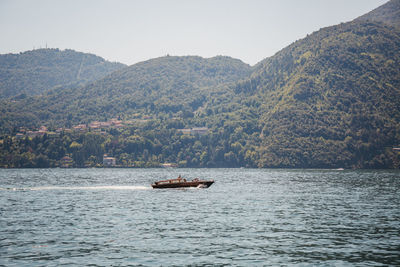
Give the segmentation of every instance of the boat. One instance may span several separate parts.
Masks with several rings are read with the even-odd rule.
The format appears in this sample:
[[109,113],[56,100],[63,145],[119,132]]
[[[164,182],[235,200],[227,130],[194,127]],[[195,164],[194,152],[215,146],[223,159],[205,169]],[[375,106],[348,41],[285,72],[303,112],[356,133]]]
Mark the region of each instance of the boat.
[[215,180],[201,180],[197,178],[193,179],[194,180],[188,181],[180,176],[176,179],[173,179],[157,181],[150,185],[155,189],[176,188],[185,188],[190,187],[207,188],[213,184]]

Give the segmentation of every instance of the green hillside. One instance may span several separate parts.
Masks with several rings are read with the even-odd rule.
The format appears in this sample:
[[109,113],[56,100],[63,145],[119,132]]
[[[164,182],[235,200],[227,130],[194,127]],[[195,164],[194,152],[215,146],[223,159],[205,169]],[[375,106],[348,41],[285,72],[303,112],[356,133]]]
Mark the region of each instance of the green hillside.
[[95,55],[68,50],[50,49],[38,49],[17,54],[6,54],[0,55],[0,98],[5,98],[19,95],[19,98],[29,95],[37,95],[42,93],[49,89],[62,86],[75,87],[100,78],[114,71],[126,66],[119,63],[111,63]]
[[[239,60],[220,56],[208,59],[190,56],[186,57],[174,57],[168,56],[142,62],[116,72],[102,79],[84,87],[65,90],[54,90],[38,97],[32,97],[16,101],[3,101],[1,121],[2,130],[12,134],[3,136],[0,158],[0,166],[17,167],[45,167],[58,166],[61,157],[68,155],[74,159],[74,166],[96,166],[102,163],[103,152],[115,156],[123,166],[153,167],[165,162],[179,163],[181,167],[213,167],[220,166],[235,167],[244,156],[243,152],[239,158],[232,154],[229,143],[233,142],[233,138],[227,138],[234,125],[226,129],[217,127],[224,124],[227,118],[219,118],[214,115],[228,111],[226,107],[212,108],[232,99],[232,86],[238,80],[249,76],[252,68]],[[54,130],[58,127],[70,127],[80,123],[89,123],[95,120],[104,121],[114,117],[134,122],[121,129],[108,129],[104,132],[63,133],[57,137],[41,137],[18,139],[12,137],[20,126],[35,128],[43,124]],[[209,134],[205,136],[185,135],[176,129],[210,126]],[[235,139],[246,140],[246,134],[236,134]],[[254,124],[254,120],[243,122],[250,125]],[[242,147],[237,152],[246,150]]]
[[400,30],[382,24],[369,22],[362,23],[352,22],[323,29],[287,47],[273,57],[266,59],[248,81],[239,85],[238,90],[251,94],[257,94],[261,100],[261,112],[260,123],[262,127],[259,166],[264,167],[378,167],[389,166],[393,156],[391,148],[400,143],[400,68]]
[[251,70],[250,66],[236,59],[220,56],[208,59],[193,56],[181,57],[168,56],[142,62],[123,69],[84,87],[50,91],[46,94],[17,101],[3,101],[1,122],[2,130],[7,131],[14,127],[25,126],[45,125],[62,126],[89,122],[95,120],[106,120],[113,117],[121,117],[125,119],[135,117],[139,114],[154,117],[176,116],[181,117],[193,117],[193,112],[203,105],[210,95],[214,92],[217,85],[234,82],[249,75]]
[[[145,61],[117,71],[101,79],[81,87],[52,90],[40,96],[1,101],[0,131],[5,134],[1,140],[0,166],[17,167],[58,166],[60,158],[65,155],[71,156],[76,166],[100,166],[103,153],[115,156],[122,166],[152,167],[164,162],[176,163],[182,167],[242,167],[337,168],[399,168],[400,156],[393,148],[400,146],[400,30],[394,22],[400,8],[397,0],[391,2],[351,22],[321,29],[294,43],[252,67],[238,60],[221,56],[208,59],[197,57],[164,57]],[[57,137],[47,137],[18,139],[14,136],[19,126],[34,127],[45,125],[51,128],[73,126],[80,123],[87,124],[95,120],[106,121],[112,118],[134,122],[121,128],[112,128],[102,132],[66,132]],[[206,135],[184,134],[179,128],[208,127]]]

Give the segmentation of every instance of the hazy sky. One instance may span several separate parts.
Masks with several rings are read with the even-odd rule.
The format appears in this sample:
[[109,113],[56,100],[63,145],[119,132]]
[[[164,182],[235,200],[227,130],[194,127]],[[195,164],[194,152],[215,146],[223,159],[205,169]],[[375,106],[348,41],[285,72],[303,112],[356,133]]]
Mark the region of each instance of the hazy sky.
[[265,58],[274,54],[291,43],[323,27],[349,21],[387,2],[386,0],[177,0],[24,0],[0,0],[0,54],[15,53],[47,46],[52,48],[69,49],[96,54],[108,60],[130,64],[168,54],[173,55],[198,55],[204,57],[210,57],[218,55],[226,55],[237,58],[252,65]]

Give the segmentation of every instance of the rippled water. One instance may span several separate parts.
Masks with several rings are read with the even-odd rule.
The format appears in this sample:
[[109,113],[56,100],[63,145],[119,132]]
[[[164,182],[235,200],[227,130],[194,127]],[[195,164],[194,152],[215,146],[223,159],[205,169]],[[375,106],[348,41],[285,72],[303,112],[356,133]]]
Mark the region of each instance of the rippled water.
[[[132,265],[155,266],[209,265],[246,266],[262,265],[339,266],[375,266],[400,265],[400,171],[276,170],[222,169],[59,169],[6,170],[2,169],[0,175],[0,265],[11,266],[57,266],[62,265],[121,266]],[[216,183],[207,189],[182,189],[152,190],[149,183],[158,179],[175,178],[179,174],[191,178],[215,179]]]

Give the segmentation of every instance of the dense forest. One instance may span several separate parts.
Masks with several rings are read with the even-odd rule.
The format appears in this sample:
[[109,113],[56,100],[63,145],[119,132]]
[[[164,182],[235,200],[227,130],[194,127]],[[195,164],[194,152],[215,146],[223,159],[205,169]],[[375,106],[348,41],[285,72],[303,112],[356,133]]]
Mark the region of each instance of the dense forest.
[[53,167],[58,167],[62,165],[62,157],[67,156],[73,159],[72,167],[102,167],[104,154],[115,157],[117,166],[126,167],[159,167],[164,163],[172,163],[179,167],[256,167],[253,155],[239,142],[242,138],[241,134],[231,135],[223,130],[213,131],[205,135],[199,135],[185,134],[174,128],[164,128],[162,122],[155,120],[150,120],[144,123],[122,129],[112,129],[106,132],[63,132],[57,135],[51,133],[32,138],[26,137],[19,139],[8,136],[2,140],[0,154],[0,166],[8,168]]
[[97,81],[80,88],[72,88],[61,90],[52,90],[43,95],[22,99],[18,101],[3,101],[0,122],[1,131],[8,132],[15,127],[26,126],[31,127],[43,125],[58,127],[69,126],[80,123],[88,123],[94,120],[105,120],[115,117],[121,117],[127,119],[139,116],[164,117],[181,117],[188,118],[194,116],[193,112],[202,107],[207,100],[216,98],[224,91],[216,86],[234,82],[249,75],[252,68],[239,60],[220,56],[208,59],[192,56],[183,57],[167,56],[139,63],[115,72]]
[[261,105],[262,144],[260,148],[260,165],[264,167],[270,166],[293,167],[307,166],[312,167],[348,166],[377,168],[390,165],[394,157],[391,148],[400,144],[400,68],[400,31],[390,26],[369,22],[352,22],[323,29],[287,47],[274,57],[266,59],[250,79],[240,85],[239,89],[246,92],[254,90],[259,99],[263,98]]
[[[400,164],[399,144],[400,140],[400,35],[397,20],[400,8],[400,0],[392,0],[381,7],[351,22],[321,29],[294,43],[252,67],[238,60],[220,56],[212,58],[167,56],[142,62],[116,71],[82,87],[66,87],[48,91],[42,95],[1,101],[0,131],[3,135],[0,141],[0,167],[52,167],[60,165],[60,159],[66,155],[71,157],[76,167],[102,166],[102,158],[105,153],[116,158],[119,166],[154,167],[164,163],[174,163],[182,167],[278,167],[303,168],[398,168]],[[62,131],[59,135],[47,134],[33,138],[15,136],[21,127],[34,129],[44,125],[55,131],[58,127],[70,128],[78,124],[87,125],[94,121],[106,121],[112,118],[136,122],[119,128],[112,128],[100,133],[93,131]],[[204,135],[184,134],[181,129],[207,126],[208,132]]]
[[0,55],[0,98],[16,97],[17,99],[32,95],[39,95],[50,89],[57,87],[77,87],[91,81],[96,80],[114,71],[126,66],[122,64],[109,62],[100,57],[90,54],[78,52],[71,50],[47,49],[38,49],[17,54],[6,54]]

